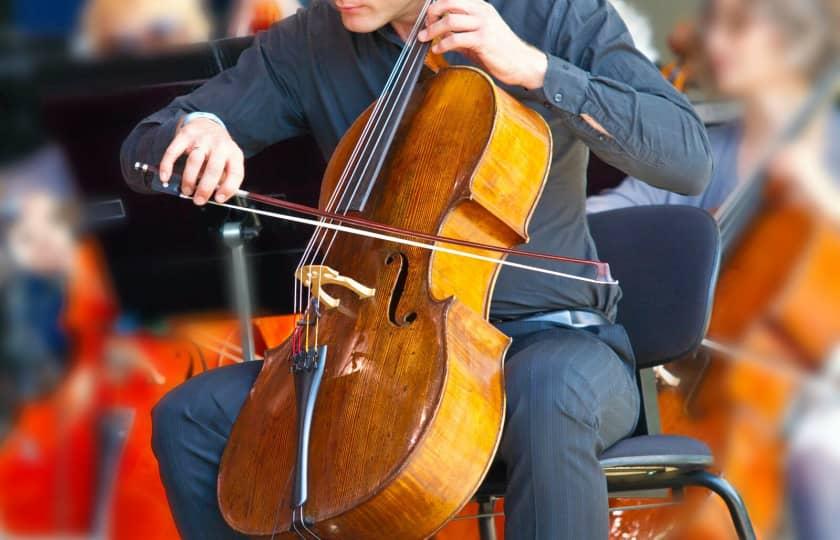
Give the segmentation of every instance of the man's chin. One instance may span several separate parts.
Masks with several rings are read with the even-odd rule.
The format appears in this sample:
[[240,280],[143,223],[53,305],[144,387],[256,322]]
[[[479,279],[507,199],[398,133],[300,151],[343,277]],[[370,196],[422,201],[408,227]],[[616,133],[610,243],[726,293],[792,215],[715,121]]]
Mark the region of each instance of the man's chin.
[[379,29],[386,24],[381,21],[375,20],[370,17],[365,17],[360,15],[346,14],[342,13],[341,16],[343,26],[350,32],[359,33],[369,33]]

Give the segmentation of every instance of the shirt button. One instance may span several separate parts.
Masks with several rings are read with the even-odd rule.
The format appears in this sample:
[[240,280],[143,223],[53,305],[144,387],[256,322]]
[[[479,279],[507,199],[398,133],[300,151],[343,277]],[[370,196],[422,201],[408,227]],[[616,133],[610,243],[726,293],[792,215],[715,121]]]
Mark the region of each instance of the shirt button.
[[560,93],[556,93],[558,94],[555,94],[553,100],[554,98],[555,103],[561,103],[563,100],[564,95]]
[[598,135],[598,137],[597,137],[599,141],[603,142],[605,140],[605,136],[603,135]]

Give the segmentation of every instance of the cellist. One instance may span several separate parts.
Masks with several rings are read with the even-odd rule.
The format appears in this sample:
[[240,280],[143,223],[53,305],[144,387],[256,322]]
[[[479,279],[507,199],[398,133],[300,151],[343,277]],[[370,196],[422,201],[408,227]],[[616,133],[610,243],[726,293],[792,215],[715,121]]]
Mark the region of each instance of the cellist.
[[[444,54],[449,63],[480,65],[511,93],[538,111],[550,122],[554,139],[553,163],[545,193],[531,222],[529,250],[591,258],[598,256],[586,225],[584,207],[586,166],[590,149],[618,168],[645,178],[654,185],[684,193],[700,193],[711,174],[710,149],[702,124],[687,102],[634,47],[627,29],[609,3],[592,0],[440,0],[431,5],[420,40],[435,42],[433,53]],[[507,535],[512,539],[606,538],[608,533],[606,485],[597,459],[600,452],[635,429],[639,406],[633,358],[624,329],[614,324],[621,289],[503,271],[496,286],[491,317],[501,330],[515,338],[506,363],[507,424],[499,452],[509,471]],[[424,4],[421,0],[336,0],[317,2],[261,34],[235,67],[140,123],[123,145],[122,161],[125,177],[137,190],[147,189],[133,167],[134,162],[159,163],[163,181],[169,179],[176,159],[186,156],[181,189],[199,205],[228,199],[243,182],[243,159],[280,140],[305,133],[311,134],[327,157],[351,122],[376,98]],[[219,514],[216,493],[217,466],[232,425],[261,365],[251,362],[199,376],[169,394],[155,409],[153,443],[174,515],[184,538],[237,537]]]

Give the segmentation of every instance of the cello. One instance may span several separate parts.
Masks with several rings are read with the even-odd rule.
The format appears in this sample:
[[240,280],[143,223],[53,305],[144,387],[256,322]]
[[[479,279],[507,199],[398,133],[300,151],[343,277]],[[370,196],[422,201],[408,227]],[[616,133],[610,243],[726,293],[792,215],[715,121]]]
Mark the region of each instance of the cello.
[[[434,533],[470,499],[492,461],[500,437],[504,414],[503,359],[510,340],[486,320],[502,253],[473,249],[483,260],[321,229],[317,230],[297,271],[299,306],[304,311],[295,334],[280,347],[268,353],[264,366],[235,424],[220,467],[219,498],[223,516],[235,529],[252,536],[343,538],[424,538]],[[551,156],[551,135],[545,120],[497,88],[488,76],[473,68],[449,68],[418,84],[429,46],[416,39],[426,13],[423,9],[380,99],[353,124],[336,149],[323,179],[320,207],[335,214],[348,214],[392,227],[509,248],[527,241],[527,225],[546,179]]]
[[840,66],[834,65],[827,72],[753,173],[715,214],[720,225],[726,264],[719,282],[707,345],[726,361],[702,383],[706,393],[719,384],[725,391],[728,421],[723,436],[727,442],[722,455],[723,472],[743,496],[757,529],[769,537],[780,525],[784,502],[784,481],[785,431],[790,405],[810,380],[815,379],[821,366],[840,342],[840,290],[835,272],[840,262],[840,231],[827,214],[803,203],[802,186],[767,172],[770,161],[788,144],[801,136],[825,105],[835,98],[840,77]]
[[[813,371],[840,341],[840,291],[835,273],[840,261],[840,233],[825,215],[802,204],[797,186],[783,178],[774,178],[768,169],[772,161],[785,146],[795,140],[836,93],[839,69],[829,69],[808,99],[766,149],[754,169],[714,215],[721,230],[724,258],[705,348],[712,354],[710,364],[698,375],[674,367],[682,383],[677,387],[661,384],[658,397],[664,432],[691,435],[710,445],[724,475],[742,495],[759,538],[770,538],[780,526],[784,502],[785,425],[790,404],[813,375]],[[615,520],[620,536],[631,530],[647,532],[647,539],[681,521],[678,538],[729,538],[733,534],[726,509],[713,497],[704,505],[682,514],[667,508],[628,513]]]

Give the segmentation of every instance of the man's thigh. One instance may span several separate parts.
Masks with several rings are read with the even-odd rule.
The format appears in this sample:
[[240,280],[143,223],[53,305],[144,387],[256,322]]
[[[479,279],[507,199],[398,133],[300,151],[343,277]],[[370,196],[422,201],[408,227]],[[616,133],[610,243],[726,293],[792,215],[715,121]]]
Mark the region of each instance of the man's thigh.
[[632,361],[619,356],[612,347],[588,331],[575,329],[555,328],[514,340],[505,368],[507,394],[510,405],[521,407],[526,400],[528,410],[540,418],[531,418],[543,424],[543,429],[551,429],[551,424],[560,422],[560,417],[586,423],[598,436],[598,452],[602,451],[633,431],[639,414],[639,398]]
[[261,368],[262,362],[247,362],[206,372],[185,382],[166,395],[153,410],[153,448],[159,463],[161,476],[173,514],[182,538],[241,538],[225,522],[220,513],[217,502],[217,480],[219,463],[234,423]]

